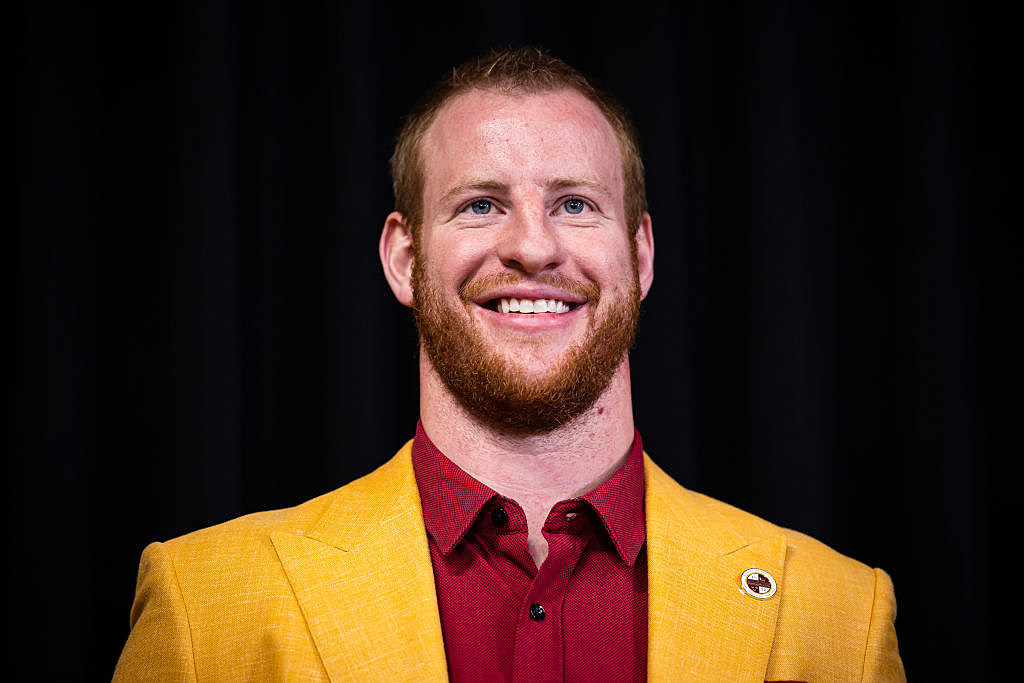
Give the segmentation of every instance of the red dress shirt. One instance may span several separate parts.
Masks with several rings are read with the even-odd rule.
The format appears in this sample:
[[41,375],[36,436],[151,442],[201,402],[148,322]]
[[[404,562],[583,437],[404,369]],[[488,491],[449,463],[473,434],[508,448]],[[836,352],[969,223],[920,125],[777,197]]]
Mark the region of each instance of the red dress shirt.
[[527,548],[527,520],[520,506],[471,477],[440,453],[418,424],[412,455],[427,530],[450,679],[456,681],[641,681],[646,679],[648,603],[644,513],[642,442],[637,432],[627,461],[608,479],[586,495],[557,503],[550,512],[542,531],[549,544],[549,554],[538,570]]

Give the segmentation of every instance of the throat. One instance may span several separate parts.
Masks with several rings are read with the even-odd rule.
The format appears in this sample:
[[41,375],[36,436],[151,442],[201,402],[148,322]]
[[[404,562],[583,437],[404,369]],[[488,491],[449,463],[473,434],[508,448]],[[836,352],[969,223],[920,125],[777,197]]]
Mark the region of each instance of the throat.
[[535,531],[531,528],[527,540],[528,550],[538,571],[543,564],[548,554],[548,543],[539,530]]

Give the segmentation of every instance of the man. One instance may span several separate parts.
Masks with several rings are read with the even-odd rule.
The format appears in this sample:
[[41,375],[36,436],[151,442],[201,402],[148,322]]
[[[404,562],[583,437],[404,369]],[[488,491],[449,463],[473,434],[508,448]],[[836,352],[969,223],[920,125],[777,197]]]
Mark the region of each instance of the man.
[[384,273],[398,301],[413,308],[420,334],[421,419],[414,438],[389,463],[358,481],[292,509],[252,515],[145,549],[128,638],[115,679],[546,680],[902,680],[894,627],[895,605],[890,578],[807,538],[682,488],[645,457],[633,424],[628,356],[640,305],[653,280],[653,239],[636,139],[623,111],[565,63],[530,48],[497,53],[458,68],[412,114],[400,135],[392,162],[397,210],[387,217],[379,247]]

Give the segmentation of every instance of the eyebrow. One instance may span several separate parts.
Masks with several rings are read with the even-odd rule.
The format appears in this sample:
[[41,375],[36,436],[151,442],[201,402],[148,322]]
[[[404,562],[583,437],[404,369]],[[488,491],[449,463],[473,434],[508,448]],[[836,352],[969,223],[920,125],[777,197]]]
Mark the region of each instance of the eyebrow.
[[[442,196],[441,201],[445,202],[455,197],[471,191],[485,191],[499,193],[508,192],[508,185],[497,181],[483,180],[461,183],[450,188]],[[614,196],[610,188],[599,180],[587,178],[559,178],[548,182],[545,186],[549,189],[563,189],[575,187],[584,187],[593,189],[609,197]]]
[[472,191],[477,191],[502,192],[507,191],[508,187],[506,184],[495,181],[480,180],[463,183],[454,186],[445,192],[440,201],[445,202],[459,195]]
[[605,195],[610,197],[614,196],[610,188],[606,185],[598,180],[589,178],[565,178],[554,180],[548,183],[547,187],[553,189],[564,189],[574,187],[584,187],[593,189]]

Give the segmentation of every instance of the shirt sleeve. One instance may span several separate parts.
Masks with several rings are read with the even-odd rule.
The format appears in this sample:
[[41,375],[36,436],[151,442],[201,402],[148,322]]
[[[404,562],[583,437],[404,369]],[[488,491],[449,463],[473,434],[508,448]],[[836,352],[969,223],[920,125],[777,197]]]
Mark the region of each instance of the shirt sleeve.
[[161,543],[152,543],[143,552],[140,564],[135,597],[130,617],[131,631],[114,673],[113,681],[197,681],[188,616],[171,557]]

